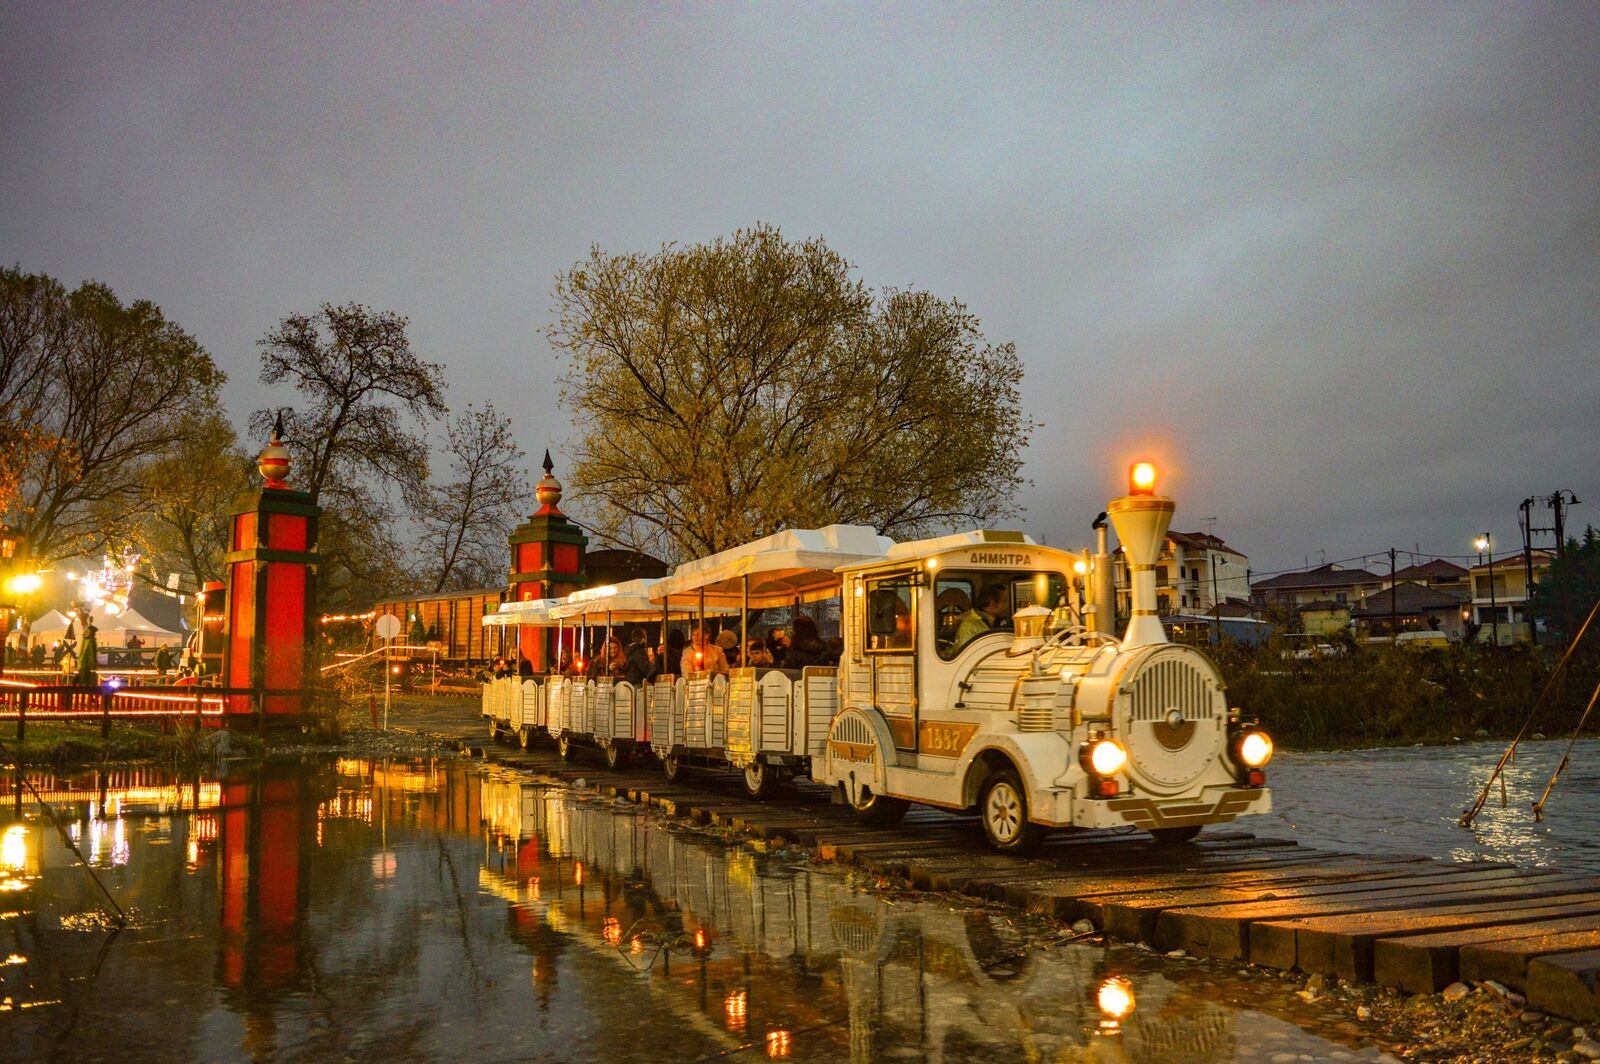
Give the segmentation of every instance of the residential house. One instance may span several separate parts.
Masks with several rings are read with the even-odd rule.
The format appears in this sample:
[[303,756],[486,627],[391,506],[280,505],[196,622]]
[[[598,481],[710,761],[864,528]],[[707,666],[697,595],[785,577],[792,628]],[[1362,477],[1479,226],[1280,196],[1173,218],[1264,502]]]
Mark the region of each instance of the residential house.
[[1250,585],[1251,600],[1259,607],[1286,606],[1297,610],[1329,600],[1338,605],[1353,607],[1367,595],[1384,587],[1382,578],[1364,569],[1344,569],[1332,563],[1308,570],[1281,574]]
[[1390,585],[1367,596],[1350,611],[1358,635],[1370,638],[1386,637],[1409,631],[1439,631],[1456,642],[1463,638],[1466,621],[1464,616],[1462,593],[1431,587],[1415,582],[1403,582]]
[[1530,589],[1529,576],[1535,586],[1555,559],[1551,552],[1535,550],[1525,556],[1522,552],[1470,567],[1472,585],[1470,604],[1473,622],[1480,626],[1476,638],[1480,640],[1497,640],[1500,645],[1529,641],[1526,607]]
[[[1220,601],[1224,605],[1223,616],[1241,612],[1247,616],[1249,559],[1216,536],[1208,533],[1169,531],[1165,550],[1159,556],[1156,567],[1158,605],[1161,616],[1210,613]],[[1119,614],[1126,616],[1129,609],[1129,583],[1124,554],[1119,546],[1114,556]],[[1239,609],[1229,611],[1228,603],[1238,604]]]

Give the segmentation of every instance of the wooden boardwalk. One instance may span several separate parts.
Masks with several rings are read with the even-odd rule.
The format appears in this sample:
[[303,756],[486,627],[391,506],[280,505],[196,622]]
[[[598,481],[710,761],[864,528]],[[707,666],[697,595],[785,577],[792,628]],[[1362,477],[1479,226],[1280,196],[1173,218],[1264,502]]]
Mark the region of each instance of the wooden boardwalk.
[[651,760],[617,773],[605,768],[597,751],[580,748],[573,762],[562,762],[548,746],[528,751],[475,736],[461,739],[462,747],[506,766],[567,781],[584,778],[601,792],[659,806],[672,815],[806,847],[824,859],[852,864],[875,874],[906,879],[916,887],[1001,901],[1067,922],[1088,918],[1110,936],[1171,951],[1369,982],[1417,993],[1433,993],[1456,981],[1495,980],[1526,995],[1530,1008],[1582,1021],[1600,1018],[1600,878],[1488,863],[1458,863],[1311,849],[1287,840],[1260,837],[1230,826],[1207,829],[1192,845],[1158,848],[1142,833],[1056,834],[1035,857],[1008,857],[985,850],[978,820],[918,806],[895,828],[866,828],[809,783],[791,787],[770,804],[750,800],[731,773],[693,772],[683,784],[668,784]]

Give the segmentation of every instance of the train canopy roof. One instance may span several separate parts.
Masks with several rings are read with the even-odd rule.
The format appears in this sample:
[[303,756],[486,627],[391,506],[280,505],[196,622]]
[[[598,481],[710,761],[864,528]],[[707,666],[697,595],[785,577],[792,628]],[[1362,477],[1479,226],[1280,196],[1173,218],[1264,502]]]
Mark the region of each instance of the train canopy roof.
[[658,604],[672,596],[691,596],[697,603],[702,589],[708,604],[737,607],[741,604],[747,584],[750,607],[760,608],[831,597],[839,592],[840,577],[833,571],[840,567],[884,558],[895,542],[868,526],[837,524],[818,529],[796,529],[786,530],[680,566],[649,589],[649,599]]
[[566,600],[557,598],[502,602],[496,612],[484,615],[481,620],[482,626],[523,626],[546,625],[555,623],[548,612],[554,607],[561,604]]

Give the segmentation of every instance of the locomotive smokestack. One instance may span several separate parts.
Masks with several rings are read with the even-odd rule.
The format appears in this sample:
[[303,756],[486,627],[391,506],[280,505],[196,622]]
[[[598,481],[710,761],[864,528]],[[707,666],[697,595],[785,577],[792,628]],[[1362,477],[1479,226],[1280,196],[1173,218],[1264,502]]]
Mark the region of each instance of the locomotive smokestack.
[[1108,513],[1123,547],[1130,571],[1130,621],[1122,643],[1125,648],[1168,642],[1159,620],[1155,569],[1175,508],[1175,500],[1154,494],[1155,470],[1149,463],[1136,463],[1131,472],[1130,494],[1113,500],[1108,506]]

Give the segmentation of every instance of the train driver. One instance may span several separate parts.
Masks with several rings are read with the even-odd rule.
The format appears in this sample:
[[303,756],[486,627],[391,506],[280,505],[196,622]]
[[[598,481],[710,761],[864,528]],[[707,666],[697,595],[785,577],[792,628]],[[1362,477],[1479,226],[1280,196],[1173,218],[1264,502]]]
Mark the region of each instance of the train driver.
[[952,655],[978,636],[991,632],[1004,621],[1008,596],[1006,587],[998,583],[988,583],[980,587],[972,607],[961,616],[951,651]]

